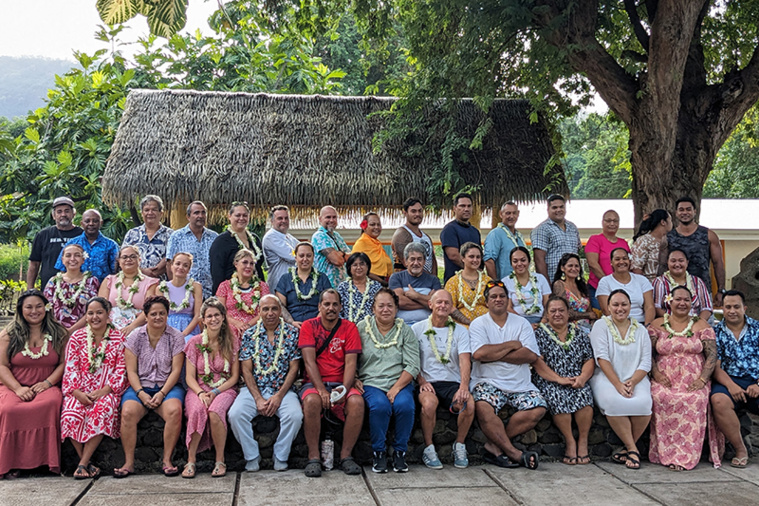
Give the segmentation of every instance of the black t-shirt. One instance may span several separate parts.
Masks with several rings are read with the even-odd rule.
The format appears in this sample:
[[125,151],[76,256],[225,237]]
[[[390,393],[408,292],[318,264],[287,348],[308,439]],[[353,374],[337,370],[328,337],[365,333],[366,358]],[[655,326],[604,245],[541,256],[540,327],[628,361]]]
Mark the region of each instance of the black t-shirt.
[[49,279],[58,272],[55,268],[56,262],[63,247],[70,239],[81,235],[84,231],[79,227],[75,227],[69,230],[62,231],[55,226],[50,226],[40,231],[34,238],[30,255],[29,260],[41,263],[39,278],[41,281],[41,287],[43,290]]
[[[223,281],[231,279],[232,274],[235,272],[234,262],[234,258],[240,248],[239,244],[228,230],[218,235],[211,246],[209,256],[211,273],[213,284],[213,294],[216,294],[218,287]],[[256,274],[260,281],[264,281],[264,275],[263,266],[265,257],[262,253],[259,258],[256,264]],[[262,244],[261,241],[256,234],[252,234],[257,250],[262,252]],[[269,287],[273,292],[276,287]]]

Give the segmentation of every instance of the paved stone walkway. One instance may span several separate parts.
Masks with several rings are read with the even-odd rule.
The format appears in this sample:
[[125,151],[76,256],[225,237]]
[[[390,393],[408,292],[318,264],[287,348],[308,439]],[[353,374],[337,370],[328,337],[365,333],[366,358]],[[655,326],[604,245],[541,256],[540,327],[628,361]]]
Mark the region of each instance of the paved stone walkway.
[[759,503],[759,463],[742,470],[725,467],[717,471],[705,462],[690,472],[672,472],[660,466],[644,463],[640,470],[633,471],[609,462],[600,462],[585,466],[568,466],[558,463],[543,463],[537,471],[521,469],[502,469],[487,465],[458,470],[447,466],[444,470],[436,471],[413,465],[409,473],[377,475],[365,467],[363,476],[349,477],[338,471],[326,472],[321,479],[307,479],[300,469],[280,473],[264,471],[257,473],[229,474],[226,478],[214,479],[202,472],[193,480],[152,475],[133,476],[123,480],[103,477],[96,480],[76,481],[68,477],[25,478],[0,481],[0,506],[168,506],[178,504],[190,506],[299,505],[419,505],[428,506],[450,504],[465,506],[479,504],[502,505],[558,505],[562,506],[617,505],[714,505],[747,506]]

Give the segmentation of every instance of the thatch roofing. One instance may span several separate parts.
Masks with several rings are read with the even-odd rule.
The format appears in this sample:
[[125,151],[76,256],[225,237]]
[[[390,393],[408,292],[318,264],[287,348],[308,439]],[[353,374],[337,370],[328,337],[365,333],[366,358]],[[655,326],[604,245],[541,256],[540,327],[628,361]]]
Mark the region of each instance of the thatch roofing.
[[[163,90],[131,90],[103,178],[103,198],[108,204],[130,205],[140,196],[150,193],[158,194],[169,204],[199,199],[210,205],[223,205],[243,199],[263,214],[273,204],[285,204],[309,212],[328,204],[341,208],[397,207],[412,194],[428,202],[433,200],[426,189],[435,161],[429,152],[409,155],[409,139],[395,139],[374,154],[371,141],[386,120],[369,114],[391,108],[394,98],[281,95]],[[528,201],[544,197],[550,185],[552,192],[568,192],[560,166],[544,174],[554,148],[544,123],[530,124],[528,102],[521,100],[496,100],[488,114],[494,126],[483,142],[482,150],[469,152],[468,160],[458,167],[466,183],[483,187],[476,197],[486,208],[508,199]],[[484,116],[471,99],[458,101],[457,131],[471,138]],[[442,114],[439,107],[429,106],[425,111],[413,138],[430,135],[444,139],[434,126]]]

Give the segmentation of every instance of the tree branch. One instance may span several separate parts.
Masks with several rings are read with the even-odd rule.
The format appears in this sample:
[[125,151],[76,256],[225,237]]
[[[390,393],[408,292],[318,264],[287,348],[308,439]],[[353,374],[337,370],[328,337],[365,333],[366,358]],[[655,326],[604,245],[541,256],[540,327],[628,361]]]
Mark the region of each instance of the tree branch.
[[624,5],[634,32],[639,42],[643,46],[644,51],[648,52],[650,38],[642,24],[636,8],[635,0],[624,0]]

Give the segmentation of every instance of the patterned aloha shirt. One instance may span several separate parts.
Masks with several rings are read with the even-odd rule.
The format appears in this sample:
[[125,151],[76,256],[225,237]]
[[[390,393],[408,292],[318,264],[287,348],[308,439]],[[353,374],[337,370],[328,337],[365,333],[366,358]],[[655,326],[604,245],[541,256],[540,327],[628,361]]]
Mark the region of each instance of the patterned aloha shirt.
[[[81,268],[82,272],[88,271],[102,283],[106,276],[115,273],[116,260],[119,253],[119,248],[116,242],[99,232],[95,241],[91,245],[84,232],[79,236],[69,240],[66,245],[78,244],[82,247],[87,256]],[[62,249],[55,266],[55,269],[61,272],[66,271],[62,259],[63,252]]]
[[276,394],[282,386],[289,371],[290,361],[301,359],[301,353],[298,346],[299,340],[299,330],[291,324],[283,323],[276,328],[275,333],[274,346],[269,341],[262,324],[262,333],[257,337],[260,343],[260,363],[262,368],[269,368],[272,364],[283,327],[285,332],[284,349],[278,360],[278,368],[265,375],[256,366],[255,354],[256,346],[254,339],[258,324],[250,328],[243,334],[239,355],[239,361],[253,360],[253,374],[257,385],[262,394],[266,393],[270,395]]
[[315,251],[314,265],[317,271],[325,274],[328,278],[333,288],[336,288],[346,277],[345,267],[337,267],[331,264],[321,252],[326,249],[330,248],[350,254],[351,250],[337,231],[330,234],[325,227],[320,226],[312,236],[311,241]]
[[171,234],[167,247],[167,253],[166,257],[170,260],[178,253],[184,252],[193,254],[193,264],[188,276],[201,284],[203,288],[203,298],[206,299],[212,295],[212,280],[209,254],[211,246],[218,233],[212,230],[204,228],[200,241],[190,229],[189,224]]
[[725,321],[721,321],[714,326],[718,350],[718,357],[721,362],[722,369],[731,377],[747,377],[755,380],[759,379],[759,321],[747,316],[743,332],[737,339],[727,327]]
[[123,240],[122,246],[129,245],[135,246],[138,250],[141,258],[140,265],[141,268],[152,268],[158,265],[159,262],[166,257],[168,241],[174,230],[162,224],[151,239],[149,239],[146,230],[145,225],[143,224],[128,231]]

